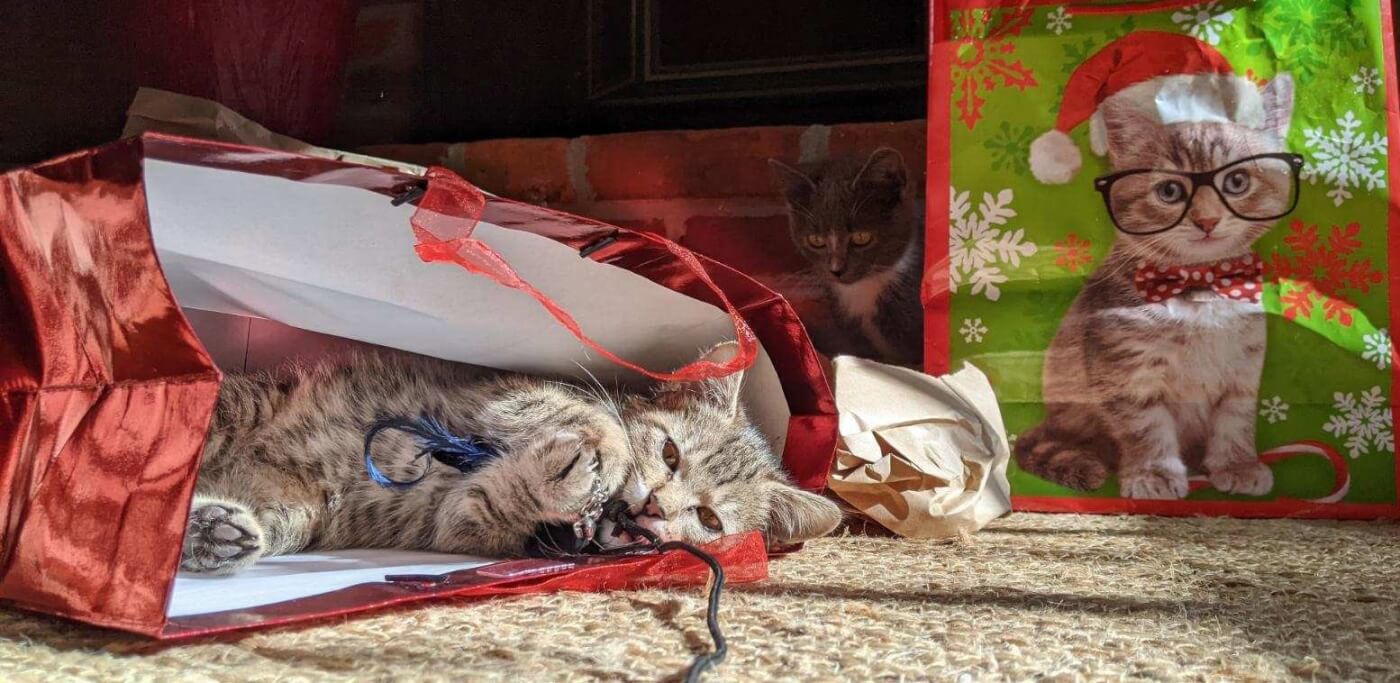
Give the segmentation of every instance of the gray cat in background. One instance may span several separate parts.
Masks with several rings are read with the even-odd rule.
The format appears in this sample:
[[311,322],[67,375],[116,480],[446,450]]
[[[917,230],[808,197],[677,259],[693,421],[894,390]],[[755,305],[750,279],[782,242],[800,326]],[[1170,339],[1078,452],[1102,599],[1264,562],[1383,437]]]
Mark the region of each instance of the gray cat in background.
[[791,237],[799,253],[808,261],[808,276],[821,284],[838,330],[811,329],[817,348],[827,354],[851,354],[909,366],[921,365],[923,313],[919,295],[923,262],[923,220],[907,193],[907,174],[902,156],[892,148],[879,148],[865,158],[837,158],[793,167],[775,159],[769,160],[780,182],[789,213]]

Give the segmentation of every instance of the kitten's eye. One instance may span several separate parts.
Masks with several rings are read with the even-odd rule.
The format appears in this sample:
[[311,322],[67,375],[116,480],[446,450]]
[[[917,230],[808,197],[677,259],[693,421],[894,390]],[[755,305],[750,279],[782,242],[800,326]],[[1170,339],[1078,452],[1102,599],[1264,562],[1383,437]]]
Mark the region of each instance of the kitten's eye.
[[705,527],[713,531],[723,533],[723,526],[722,522],[716,513],[711,509],[707,507],[697,507],[696,513],[699,520]]
[[859,231],[851,234],[850,239],[851,243],[859,247],[867,246],[873,242],[873,233],[866,231]]
[[1185,195],[1185,188],[1180,182],[1174,181],[1166,181],[1158,184],[1154,189],[1157,197],[1162,201],[1169,204],[1177,203],[1183,200]]
[[826,240],[823,236],[815,234],[809,234],[805,240],[808,246],[815,249],[821,249],[826,247]]
[[1243,195],[1250,187],[1251,183],[1249,175],[1244,170],[1237,170],[1228,174],[1225,178],[1222,184],[1222,188],[1227,194],[1236,195]]
[[674,472],[678,468],[680,454],[677,446],[669,437],[665,442],[662,449],[662,455],[664,463]]

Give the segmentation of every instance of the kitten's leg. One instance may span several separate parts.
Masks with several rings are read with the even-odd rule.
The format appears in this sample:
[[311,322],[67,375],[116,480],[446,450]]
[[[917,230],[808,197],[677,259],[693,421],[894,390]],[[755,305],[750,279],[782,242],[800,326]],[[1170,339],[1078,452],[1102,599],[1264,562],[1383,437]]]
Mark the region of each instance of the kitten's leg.
[[1255,392],[1233,391],[1225,396],[1216,407],[1203,463],[1213,487],[1222,492],[1257,496],[1267,494],[1273,487],[1273,474],[1269,467],[1260,461],[1257,454],[1255,436],[1257,396]]
[[265,556],[273,556],[293,554],[305,549],[310,545],[316,521],[316,516],[312,508],[298,503],[281,502],[272,504],[259,505],[253,512],[264,530]]
[[1073,411],[1085,412],[1081,406],[1061,410],[1054,406],[1048,406],[1046,420],[1018,438],[1015,445],[1016,460],[1020,468],[1036,476],[1060,485],[1083,491],[1096,489],[1104,485],[1110,473],[1103,444],[1098,444],[1083,435],[1083,430],[1076,422]]
[[239,502],[200,494],[196,494],[192,505],[182,551],[181,568],[187,571],[222,575],[234,573],[252,564],[266,554],[265,536],[263,527],[250,509]]
[[602,465],[609,449],[597,434],[565,430],[551,437],[494,461],[470,477],[466,485],[448,492],[437,512],[433,550],[503,556],[519,555],[540,524],[573,523],[599,486],[606,492],[610,483]]
[[306,493],[284,482],[270,481],[265,477],[252,475],[243,470],[233,474],[232,485],[228,478],[215,475],[202,479],[191,507],[181,565],[187,570],[223,574],[234,573],[264,557],[291,554],[304,549],[310,544],[318,518],[318,510],[307,502]]
[[1150,402],[1142,407],[1136,404],[1132,396],[1116,397],[1113,405],[1125,407],[1116,411],[1118,441],[1121,449],[1119,473],[1120,496],[1141,499],[1181,499],[1189,492],[1186,467],[1182,460],[1175,418],[1163,402]]

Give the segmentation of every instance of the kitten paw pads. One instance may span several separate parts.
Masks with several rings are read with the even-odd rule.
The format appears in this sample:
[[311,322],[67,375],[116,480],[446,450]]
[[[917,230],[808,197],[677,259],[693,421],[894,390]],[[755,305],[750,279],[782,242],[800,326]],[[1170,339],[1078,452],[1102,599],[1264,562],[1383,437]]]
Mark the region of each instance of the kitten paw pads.
[[1259,462],[1249,462],[1214,471],[1209,474],[1209,479],[1213,487],[1219,491],[1238,495],[1259,496],[1265,495],[1272,490],[1274,482],[1273,474],[1269,467]]
[[263,552],[262,534],[256,521],[248,511],[230,505],[207,503],[194,508],[190,516],[181,561],[181,568],[187,571],[216,574],[231,573],[254,562]]

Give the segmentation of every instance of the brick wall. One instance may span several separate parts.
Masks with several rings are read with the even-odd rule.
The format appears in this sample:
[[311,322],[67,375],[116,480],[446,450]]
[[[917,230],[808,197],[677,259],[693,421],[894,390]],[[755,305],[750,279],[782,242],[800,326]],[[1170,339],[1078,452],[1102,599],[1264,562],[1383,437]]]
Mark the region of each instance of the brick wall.
[[735,266],[784,290],[794,299],[803,298],[786,277],[804,265],[788,238],[786,216],[767,161],[772,156],[788,162],[821,160],[836,155],[864,155],[881,146],[891,146],[902,152],[910,171],[911,190],[918,200],[924,195],[925,123],[920,120],[904,122],[744,128],[694,131],[654,131],[564,139],[511,139],[451,144],[385,145],[362,148],[364,153],[426,165],[434,164],[449,167],[484,189],[508,197],[549,206],[631,228],[661,233],[695,250]]

